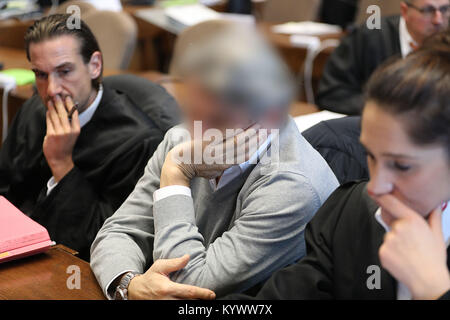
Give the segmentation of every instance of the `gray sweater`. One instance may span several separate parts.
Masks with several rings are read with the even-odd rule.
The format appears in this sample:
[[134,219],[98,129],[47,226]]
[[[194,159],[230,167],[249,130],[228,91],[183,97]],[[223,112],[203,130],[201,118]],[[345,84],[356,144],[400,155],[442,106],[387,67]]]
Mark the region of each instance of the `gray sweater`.
[[299,132],[293,120],[289,119],[288,123],[281,131],[279,141],[279,158],[272,157],[270,162],[264,160],[265,154],[259,163],[251,166],[241,175],[217,191],[213,190],[208,180],[196,177],[191,183],[192,197],[184,195],[173,195],[153,203],[152,193],[159,188],[161,169],[168,151],[176,145],[175,128],[170,130],[147,165],[143,176],[130,196],[117,212],[105,222],[91,248],[91,266],[106,295],[109,284],[118,276],[126,271],[145,272],[156,259],[174,258],[189,254],[190,262],[185,268],[171,275],[173,281],[208,288],[216,292],[218,296],[243,291],[268,278],[274,271],[293,263],[305,255],[304,232],[305,226],[328,197],[338,186],[337,180],[326,162],[309,144]]

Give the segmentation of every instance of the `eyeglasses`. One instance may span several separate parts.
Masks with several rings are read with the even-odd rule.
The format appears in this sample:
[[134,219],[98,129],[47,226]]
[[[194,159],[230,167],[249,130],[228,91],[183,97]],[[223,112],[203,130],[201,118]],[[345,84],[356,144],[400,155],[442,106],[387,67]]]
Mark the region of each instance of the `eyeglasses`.
[[406,2],[407,6],[412,8],[418,11],[425,17],[429,19],[433,18],[438,11],[445,17],[450,16],[450,5],[444,5],[438,8],[435,7],[431,5],[421,8],[418,7],[412,4],[413,3]]

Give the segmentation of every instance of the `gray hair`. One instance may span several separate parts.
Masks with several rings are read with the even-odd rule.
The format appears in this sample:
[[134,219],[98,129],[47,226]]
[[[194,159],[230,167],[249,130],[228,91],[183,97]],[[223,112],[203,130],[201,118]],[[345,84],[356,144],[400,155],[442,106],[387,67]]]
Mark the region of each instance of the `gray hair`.
[[287,67],[275,51],[253,27],[225,21],[208,21],[190,28],[181,35],[176,45],[174,58],[171,68],[171,74],[184,78],[194,78],[207,90],[229,105],[242,107],[247,109],[251,115],[256,116],[262,115],[271,109],[287,110],[295,96],[293,78]]

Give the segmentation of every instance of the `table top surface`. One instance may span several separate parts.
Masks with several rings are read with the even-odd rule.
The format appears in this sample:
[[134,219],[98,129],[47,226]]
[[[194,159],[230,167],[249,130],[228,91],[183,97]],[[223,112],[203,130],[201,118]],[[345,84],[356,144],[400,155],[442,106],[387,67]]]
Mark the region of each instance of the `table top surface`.
[[[143,8],[133,11],[133,15],[170,33],[177,35],[181,33],[186,27],[171,20],[165,14],[164,8],[154,7],[147,8]],[[290,48],[298,48],[290,42],[290,35],[277,33],[273,32],[272,29],[273,23],[265,22],[257,22],[256,25],[275,45]],[[319,40],[330,39],[340,39],[345,33],[337,33],[335,34],[326,34],[318,36]]]
[[[88,263],[80,259],[73,255],[73,251],[61,245],[56,245],[46,252],[25,258],[0,264],[0,299],[11,300],[101,300],[105,299],[103,294]],[[76,284],[74,278],[75,274],[74,269],[79,270],[80,288],[69,289],[70,286]]]

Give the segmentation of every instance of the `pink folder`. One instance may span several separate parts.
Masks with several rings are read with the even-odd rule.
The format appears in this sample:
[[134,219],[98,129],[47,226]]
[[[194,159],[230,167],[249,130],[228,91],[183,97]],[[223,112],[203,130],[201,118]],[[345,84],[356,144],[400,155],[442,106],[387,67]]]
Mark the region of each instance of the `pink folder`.
[[24,214],[13,205],[5,198],[0,195],[0,263],[15,259],[31,255],[45,251],[51,247],[54,243],[50,239],[49,234],[45,228]]

